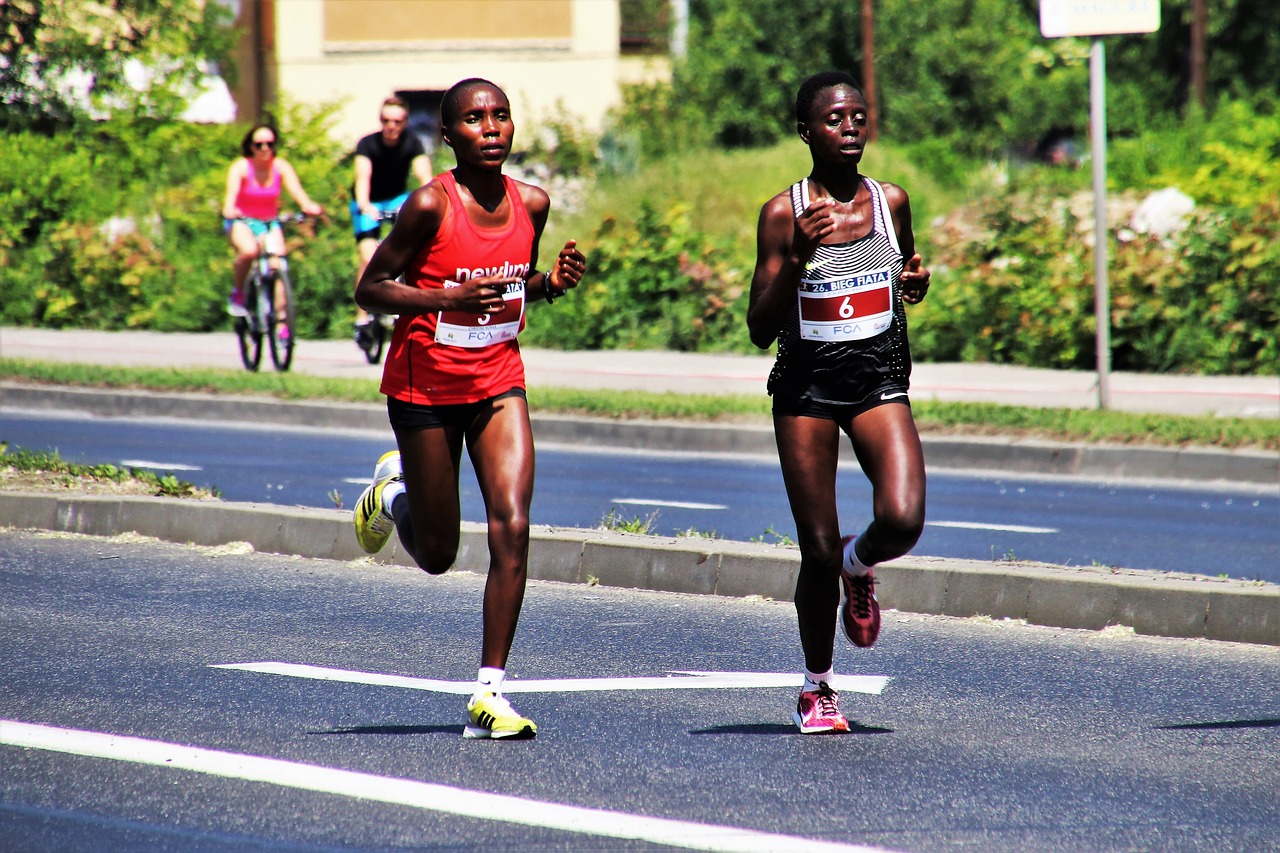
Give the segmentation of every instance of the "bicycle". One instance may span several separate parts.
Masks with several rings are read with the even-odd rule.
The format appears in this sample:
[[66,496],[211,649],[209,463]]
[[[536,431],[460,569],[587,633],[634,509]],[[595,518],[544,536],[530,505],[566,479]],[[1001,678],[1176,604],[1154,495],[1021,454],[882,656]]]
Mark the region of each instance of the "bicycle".
[[[364,353],[368,364],[380,363],[385,345],[394,326],[395,315],[390,315],[368,312],[368,322],[355,326],[355,343]],[[377,221],[394,224],[398,214],[395,210],[380,211]]]
[[[234,325],[243,364],[249,371],[258,371],[261,362],[263,337],[268,339],[272,362],[278,371],[288,371],[292,361],[295,339],[295,307],[292,284],[289,273],[287,257],[267,250],[265,235],[258,239],[259,253],[243,286],[244,302],[247,316],[237,317]],[[294,224],[306,219],[306,214],[298,213],[277,218],[274,222]]]

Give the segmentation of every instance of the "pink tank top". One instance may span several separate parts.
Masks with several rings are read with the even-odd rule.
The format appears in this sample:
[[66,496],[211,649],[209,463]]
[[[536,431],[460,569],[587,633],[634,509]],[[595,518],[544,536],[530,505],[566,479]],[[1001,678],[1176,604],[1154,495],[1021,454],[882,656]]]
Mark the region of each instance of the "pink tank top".
[[242,180],[236,199],[236,205],[245,217],[264,221],[276,219],[279,213],[279,200],[281,188],[281,174],[273,163],[269,182],[264,186],[257,183],[252,162],[246,161],[246,173]]

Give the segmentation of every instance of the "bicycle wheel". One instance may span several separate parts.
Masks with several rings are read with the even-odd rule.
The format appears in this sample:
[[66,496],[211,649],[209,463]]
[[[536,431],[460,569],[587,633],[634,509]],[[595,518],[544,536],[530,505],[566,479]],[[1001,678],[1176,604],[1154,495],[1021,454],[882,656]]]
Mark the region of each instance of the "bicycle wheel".
[[245,305],[249,313],[248,316],[235,318],[234,328],[238,338],[240,355],[246,370],[257,371],[261,362],[262,350],[262,328],[260,323],[259,296],[262,290],[256,271],[245,281]]
[[272,299],[278,291],[283,298],[284,307],[282,312],[274,311],[274,300],[271,315],[272,320],[267,329],[272,360],[278,371],[287,371],[291,364],[294,349],[295,315],[293,291],[287,269],[279,269],[275,275],[278,284],[269,290],[274,291],[265,298]]
[[369,336],[369,345],[365,352],[368,364],[377,364],[381,360],[387,332],[381,317],[376,315],[371,315],[369,327],[366,332]]

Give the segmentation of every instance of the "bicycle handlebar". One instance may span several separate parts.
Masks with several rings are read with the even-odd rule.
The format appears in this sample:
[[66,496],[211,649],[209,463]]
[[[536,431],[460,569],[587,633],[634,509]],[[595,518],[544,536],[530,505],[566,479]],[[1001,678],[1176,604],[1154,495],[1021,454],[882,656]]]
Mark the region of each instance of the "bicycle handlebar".
[[300,223],[312,218],[322,218],[324,213],[313,216],[300,211],[295,213],[281,214],[274,218],[270,219],[258,219],[254,217],[244,216],[231,218],[231,221],[257,221],[265,223],[294,224]]

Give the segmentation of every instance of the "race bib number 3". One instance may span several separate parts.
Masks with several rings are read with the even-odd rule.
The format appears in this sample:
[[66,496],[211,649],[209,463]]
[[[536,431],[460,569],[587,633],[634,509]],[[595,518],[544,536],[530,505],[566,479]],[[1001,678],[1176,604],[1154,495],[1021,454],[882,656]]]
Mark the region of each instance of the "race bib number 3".
[[887,268],[862,274],[852,278],[817,282],[802,281],[799,293],[799,305],[801,337],[806,340],[838,342],[862,340],[873,337],[887,330],[892,323],[892,269]]
[[[438,314],[436,330],[436,342],[445,345],[472,348],[480,348],[515,339],[519,333],[525,305],[525,283],[521,281],[508,285],[504,297],[505,308],[501,313],[489,315],[458,311],[442,311]],[[443,284],[446,288],[460,286],[455,282],[447,281]]]

